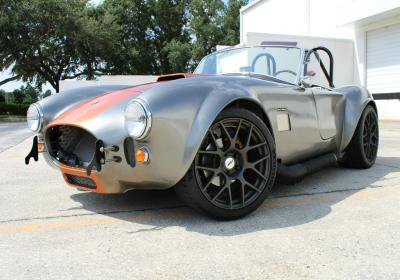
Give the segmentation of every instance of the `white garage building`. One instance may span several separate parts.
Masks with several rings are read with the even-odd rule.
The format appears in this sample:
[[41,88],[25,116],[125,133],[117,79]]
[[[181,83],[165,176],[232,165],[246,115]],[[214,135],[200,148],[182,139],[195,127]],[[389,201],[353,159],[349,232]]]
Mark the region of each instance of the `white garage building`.
[[322,45],[330,48],[335,58],[335,80],[337,86],[351,83],[360,84],[367,87],[374,95],[376,99],[381,99],[378,104],[381,117],[386,118],[400,119],[400,0],[255,0],[241,9],[241,43],[253,45],[257,45],[265,41],[296,41],[301,45],[307,47]]

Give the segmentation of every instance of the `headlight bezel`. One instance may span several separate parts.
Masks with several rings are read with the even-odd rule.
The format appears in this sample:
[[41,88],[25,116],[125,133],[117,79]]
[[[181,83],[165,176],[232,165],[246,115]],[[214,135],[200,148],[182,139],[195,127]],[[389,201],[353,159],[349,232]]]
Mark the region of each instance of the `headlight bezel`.
[[[27,111],[27,124],[29,128],[30,129],[34,132],[38,132],[42,129],[43,123],[43,111],[40,105],[36,103],[34,103],[30,105]],[[38,122],[36,128],[34,129],[29,125],[29,121],[33,120],[29,118],[28,113],[33,107],[35,111],[36,109],[36,114],[38,118]]]
[[[148,135],[150,131],[152,124],[152,115],[150,107],[146,101],[140,98],[136,98],[129,101],[125,108],[124,113],[125,128],[127,132],[130,136],[136,140],[141,140],[145,139]],[[141,135],[132,135],[132,131],[129,131],[127,123],[131,120],[127,117],[127,112],[128,108],[133,104],[135,104],[140,107],[144,114],[145,120],[145,125],[140,134]]]

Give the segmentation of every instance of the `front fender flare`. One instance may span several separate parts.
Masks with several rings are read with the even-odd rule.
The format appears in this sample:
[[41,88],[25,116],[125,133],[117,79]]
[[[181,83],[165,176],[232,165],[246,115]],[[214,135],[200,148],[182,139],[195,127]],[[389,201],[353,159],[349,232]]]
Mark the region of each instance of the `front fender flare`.
[[260,105],[259,101],[252,93],[239,83],[232,82],[223,78],[216,77],[214,78],[196,78],[196,81],[190,78],[167,83],[149,90],[139,96],[146,100],[150,106],[152,111],[153,125],[149,136],[145,144],[150,147],[152,162],[151,160],[152,169],[157,171],[157,180],[169,182],[170,186],[174,185],[182,179],[190,167],[201,144],[209,128],[221,111],[234,102],[242,99],[251,101]]

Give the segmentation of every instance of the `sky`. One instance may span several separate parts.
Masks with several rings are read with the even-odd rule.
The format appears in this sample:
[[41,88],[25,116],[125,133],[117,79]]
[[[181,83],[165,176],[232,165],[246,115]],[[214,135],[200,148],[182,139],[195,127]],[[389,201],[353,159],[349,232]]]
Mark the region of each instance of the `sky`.
[[97,5],[103,2],[103,0],[91,0],[90,2],[95,5]]

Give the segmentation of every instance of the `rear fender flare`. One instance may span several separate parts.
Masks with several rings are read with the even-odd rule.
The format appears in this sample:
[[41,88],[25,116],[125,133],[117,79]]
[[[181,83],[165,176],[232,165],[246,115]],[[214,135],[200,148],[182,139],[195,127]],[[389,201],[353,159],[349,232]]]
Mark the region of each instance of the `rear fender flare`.
[[374,100],[372,96],[367,89],[357,86],[348,86],[336,90],[345,94],[345,104],[343,121],[342,134],[339,150],[339,152],[343,152],[349,144],[354,134],[362,114],[367,105],[372,104],[376,110],[376,105]]

